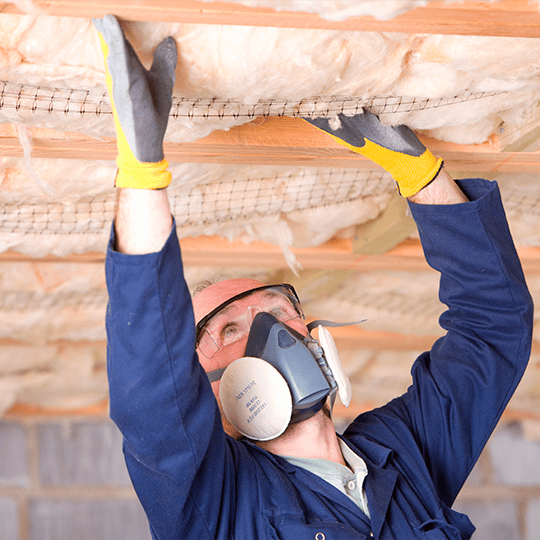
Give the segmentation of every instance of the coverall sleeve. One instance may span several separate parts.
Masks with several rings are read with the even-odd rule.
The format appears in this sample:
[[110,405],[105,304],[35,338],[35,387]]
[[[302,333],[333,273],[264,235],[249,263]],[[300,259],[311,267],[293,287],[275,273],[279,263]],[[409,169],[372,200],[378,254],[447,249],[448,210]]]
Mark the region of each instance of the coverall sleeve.
[[107,317],[108,357],[108,374],[110,390],[110,415],[124,436],[124,452],[131,479],[148,517],[153,537],[157,539],[186,538],[215,538],[216,528],[228,526],[219,522],[220,516],[232,515],[227,507],[236,498],[226,490],[232,488],[226,480],[232,466],[230,445],[234,443],[223,432],[218,408],[208,380],[195,354],[195,326],[190,295],[184,279],[179,245],[174,225],[170,236],[161,252],[142,255],[127,255],[114,251],[111,238],[106,263],[106,275],[109,298]]
[[478,458],[524,373],[530,354],[532,335],[533,309],[532,302],[508,226],[497,185],[483,180],[470,180],[459,184],[472,202],[447,206],[410,204],[418,228],[427,262],[441,273],[439,297],[448,308],[440,318],[440,324],[448,333],[434,344],[431,351],[420,356],[412,367],[413,383],[403,401],[407,406],[412,428],[435,486],[445,504],[451,505]]

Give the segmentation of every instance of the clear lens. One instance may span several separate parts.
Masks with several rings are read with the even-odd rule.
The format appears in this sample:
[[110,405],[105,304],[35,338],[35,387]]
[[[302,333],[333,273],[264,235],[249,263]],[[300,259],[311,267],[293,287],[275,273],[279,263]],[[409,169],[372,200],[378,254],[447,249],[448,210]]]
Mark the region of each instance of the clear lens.
[[276,286],[254,291],[251,295],[244,295],[241,299],[228,303],[208,320],[199,335],[198,348],[205,357],[210,358],[222,348],[233,344],[246,336],[249,332],[253,319],[258,312],[269,312],[284,323],[303,316],[297,299],[286,289],[280,286]]

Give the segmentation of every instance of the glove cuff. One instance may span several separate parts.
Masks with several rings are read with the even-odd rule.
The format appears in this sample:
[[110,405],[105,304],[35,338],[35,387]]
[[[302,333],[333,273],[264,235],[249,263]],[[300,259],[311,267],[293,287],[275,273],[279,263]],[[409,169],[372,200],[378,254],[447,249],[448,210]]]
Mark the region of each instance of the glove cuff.
[[381,166],[385,170],[390,173],[398,185],[400,194],[404,197],[408,197],[413,195],[429,184],[437,175],[440,171],[443,165],[443,158],[436,158],[428,148],[419,156],[412,155],[388,149],[367,139],[364,139],[365,143],[363,147],[356,147],[332,135],[335,140],[347,147],[355,153],[359,153]]
[[168,166],[168,162],[164,159],[160,162],[156,163],[147,163],[135,162],[127,163],[119,157],[117,160],[118,170],[115,182],[115,186],[121,188],[154,189],[162,189],[168,186],[172,179],[171,173],[167,170]]
[[395,164],[392,170],[388,170],[398,185],[400,194],[404,197],[409,197],[416,194],[434,180],[440,171],[443,165],[443,158],[437,158],[427,149],[420,157],[415,157],[401,154]]

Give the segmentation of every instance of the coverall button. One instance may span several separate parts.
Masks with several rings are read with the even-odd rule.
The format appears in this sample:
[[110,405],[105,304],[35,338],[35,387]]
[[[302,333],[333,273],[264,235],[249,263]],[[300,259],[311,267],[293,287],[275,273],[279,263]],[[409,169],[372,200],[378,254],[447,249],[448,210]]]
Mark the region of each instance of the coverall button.
[[325,537],[324,533],[320,532],[317,532],[315,536],[315,540],[325,540]]

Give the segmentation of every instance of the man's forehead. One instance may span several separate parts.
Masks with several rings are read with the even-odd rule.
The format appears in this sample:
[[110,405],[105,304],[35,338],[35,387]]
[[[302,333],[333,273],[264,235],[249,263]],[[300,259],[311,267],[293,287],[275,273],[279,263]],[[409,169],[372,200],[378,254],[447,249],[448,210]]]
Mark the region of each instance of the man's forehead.
[[245,292],[266,285],[260,281],[248,278],[236,278],[222,281],[215,283],[204,289],[194,297],[193,302],[195,317],[197,323],[205,316],[223,303],[237,295]]

